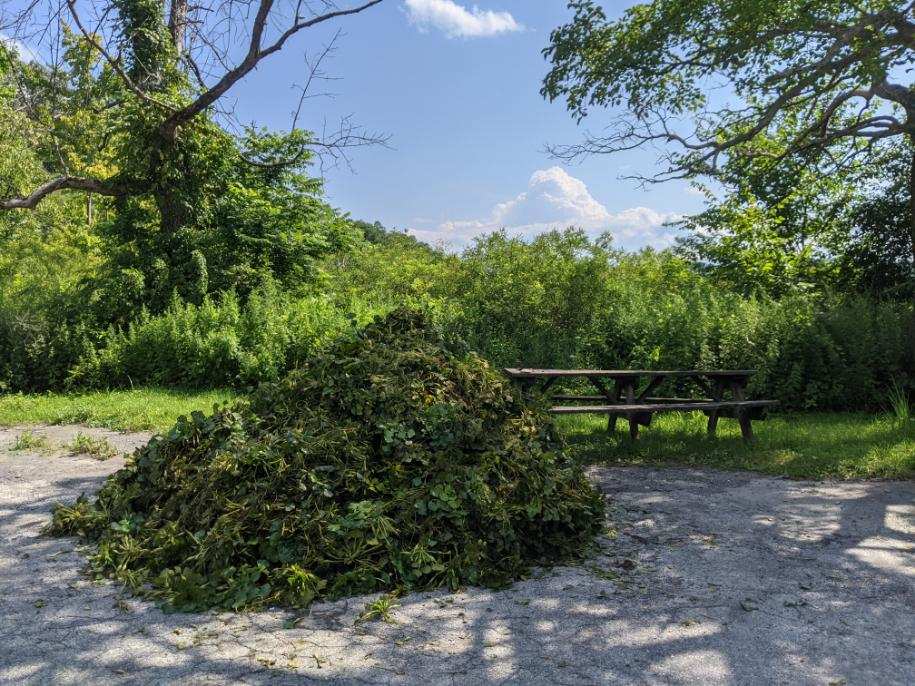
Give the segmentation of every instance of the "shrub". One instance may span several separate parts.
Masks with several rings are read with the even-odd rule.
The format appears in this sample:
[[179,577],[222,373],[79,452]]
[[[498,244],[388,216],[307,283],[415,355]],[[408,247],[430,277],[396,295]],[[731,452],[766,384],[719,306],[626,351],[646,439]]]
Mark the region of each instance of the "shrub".
[[66,446],[70,453],[76,455],[83,454],[91,456],[101,461],[107,460],[118,455],[118,451],[106,438],[94,438],[79,431],[70,443]]
[[451,285],[450,298],[457,303],[450,323],[468,342],[499,366],[575,366],[587,361],[589,349],[595,338],[604,334],[596,328],[601,313],[605,310],[613,283],[610,267],[614,254],[590,241],[581,230],[546,233],[529,242],[497,233],[480,240],[462,256],[459,270]]
[[72,370],[70,381],[73,386],[116,387],[137,384],[195,387],[221,387],[254,385],[261,381],[275,380],[345,332],[370,318],[373,309],[354,306],[348,312],[327,296],[305,296],[296,298],[268,285],[251,294],[243,305],[231,292],[215,302],[208,299],[197,305],[176,300],[164,313],[154,316],[144,313],[124,330],[112,330],[105,336],[98,349],[85,356]]
[[23,307],[0,294],[0,391],[22,391],[31,392],[64,387],[70,370],[82,358],[93,350],[93,340],[98,334],[89,326],[82,323],[69,323],[65,314],[58,312],[56,308]]
[[338,343],[278,383],[263,384],[247,402],[181,420],[167,436],[154,439],[103,486],[94,504],[85,499],[55,509],[51,531],[60,534],[81,533],[98,543],[92,561],[97,571],[124,580],[135,590],[187,610],[216,606],[237,608],[279,604],[304,607],[316,597],[470,584],[500,585],[524,575],[531,565],[565,561],[582,553],[602,524],[603,501],[555,441],[550,421],[541,408],[526,406],[515,387],[477,355],[449,347],[420,314],[399,310]]
[[[575,230],[547,233],[527,242],[498,233],[479,240],[461,256],[449,255],[394,233],[327,258],[307,291],[292,294],[266,282],[242,301],[230,293],[194,305],[176,300],[160,315],[139,314],[127,325],[101,333],[80,320],[80,308],[65,297],[30,300],[0,292],[0,390],[34,391],[65,386],[120,387],[146,384],[203,388],[249,386],[276,379],[376,315],[404,305],[424,310],[455,339],[464,339],[495,366],[654,368],[750,368],[758,370],[750,388],[753,395],[781,400],[783,409],[882,409],[892,383],[915,388],[915,320],[911,303],[801,293],[777,299],[745,296],[725,290],[696,272],[695,266],[667,252],[622,253]],[[685,382],[658,390],[677,394],[701,391]]]

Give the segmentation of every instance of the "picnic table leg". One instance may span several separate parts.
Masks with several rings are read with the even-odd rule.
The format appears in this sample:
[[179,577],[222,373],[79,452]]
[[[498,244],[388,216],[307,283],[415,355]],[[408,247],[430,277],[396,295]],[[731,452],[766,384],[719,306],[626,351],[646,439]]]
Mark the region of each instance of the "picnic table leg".
[[[737,416],[744,442],[749,443],[753,441],[753,436],[751,420],[748,412],[742,408],[738,408],[737,412]],[[742,401],[745,399],[744,384],[738,381],[733,381],[731,385],[732,393],[735,400]]]
[[[588,379],[599,393],[606,398],[608,402],[619,402],[621,390],[618,383],[615,384],[615,389],[612,395],[602,381],[594,376]],[[617,416],[610,414],[608,418],[607,432],[610,433],[615,432]]]
[[523,397],[528,398],[531,396],[536,386],[536,379],[520,378],[515,380],[515,382],[518,386]]
[[547,378],[541,387],[540,392],[545,395],[552,385],[557,381],[557,377]]
[[[607,429],[608,433],[614,433],[617,425],[618,415],[613,414],[608,416],[608,425]],[[622,395],[622,387],[619,382],[615,382],[614,387],[613,402],[619,403]]]
[[[715,437],[719,415],[718,410],[714,409],[709,411],[707,427],[707,432],[710,437]],[[721,381],[715,381],[712,391],[712,398],[714,402],[719,402],[723,399],[724,385]]]
[[639,424],[633,415],[629,420],[629,431],[630,439],[633,441],[637,440],[639,431]]
[[[637,414],[630,412],[628,415],[630,439],[634,441],[638,438],[639,426]],[[635,379],[625,385],[624,390],[627,404],[633,404],[635,401]]]
[[751,420],[747,413],[743,410],[738,410],[738,420],[740,425],[743,441],[750,444],[754,438],[752,430]]

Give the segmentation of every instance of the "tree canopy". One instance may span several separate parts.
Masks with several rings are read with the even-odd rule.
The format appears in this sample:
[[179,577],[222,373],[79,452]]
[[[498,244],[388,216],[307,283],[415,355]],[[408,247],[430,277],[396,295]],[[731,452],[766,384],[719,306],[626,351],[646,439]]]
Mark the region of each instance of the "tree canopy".
[[[897,0],[816,0],[652,0],[631,7],[613,21],[595,0],[572,0],[573,19],[553,32],[545,54],[552,64],[541,91],[550,100],[563,99],[575,118],[583,121],[595,107],[624,107],[626,111],[599,134],[589,134],[583,142],[553,147],[553,153],[566,158],[595,153],[612,153],[655,142],[665,144],[661,170],[651,181],[718,173],[737,150],[780,160],[802,155],[812,158],[821,154],[833,169],[844,168],[875,153],[881,142],[902,136],[909,144],[915,132],[915,96],[908,68],[915,56],[915,3]],[[762,139],[772,138],[786,114],[802,122],[776,151],[755,145]],[[910,225],[911,250],[915,256],[915,224]]]

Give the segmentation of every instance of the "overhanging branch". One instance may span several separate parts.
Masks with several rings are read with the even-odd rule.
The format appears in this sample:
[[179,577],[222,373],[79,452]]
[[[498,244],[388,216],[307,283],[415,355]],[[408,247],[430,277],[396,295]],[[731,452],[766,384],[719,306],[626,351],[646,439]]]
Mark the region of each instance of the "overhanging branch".
[[51,180],[38,187],[28,196],[11,198],[0,201],[0,209],[6,210],[17,209],[33,209],[47,196],[62,190],[79,190],[109,196],[119,196],[125,194],[125,189],[118,185],[94,179],[67,176],[63,176]]

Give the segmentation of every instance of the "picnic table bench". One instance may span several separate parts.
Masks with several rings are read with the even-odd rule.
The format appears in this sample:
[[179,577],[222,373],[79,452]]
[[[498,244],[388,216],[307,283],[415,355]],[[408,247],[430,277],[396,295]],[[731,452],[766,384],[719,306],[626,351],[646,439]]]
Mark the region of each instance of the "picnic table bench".
[[[707,428],[709,435],[715,435],[719,418],[730,417],[738,420],[744,440],[749,442],[753,438],[751,420],[764,418],[766,409],[778,403],[771,400],[746,400],[745,391],[754,370],[626,370],[505,368],[504,373],[530,390],[538,390],[544,394],[558,381],[566,379],[585,379],[597,390],[597,395],[578,395],[558,394],[550,397],[556,401],[586,403],[570,405],[566,404],[553,406],[550,411],[556,414],[598,413],[608,415],[608,431],[614,431],[619,417],[628,419],[630,436],[633,440],[637,438],[640,426],[649,426],[655,413],[666,411],[703,411],[708,417]],[[656,397],[652,395],[664,381],[672,378],[691,379],[707,392],[709,397],[698,398]]]

